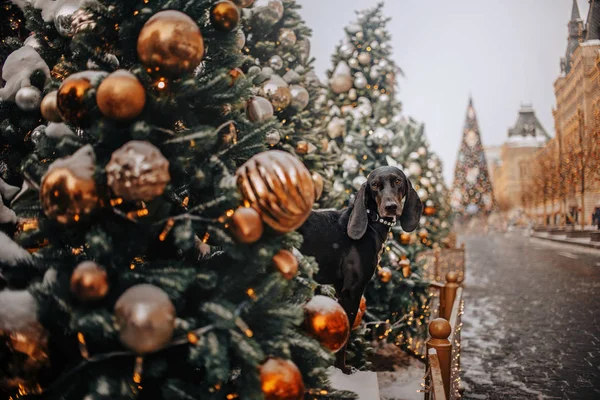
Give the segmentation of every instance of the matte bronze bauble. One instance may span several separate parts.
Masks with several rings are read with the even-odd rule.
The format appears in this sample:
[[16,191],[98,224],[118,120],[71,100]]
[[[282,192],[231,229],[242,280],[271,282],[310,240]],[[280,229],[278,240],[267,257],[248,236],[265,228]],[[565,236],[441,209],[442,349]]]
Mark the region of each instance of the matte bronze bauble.
[[133,74],[125,70],[117,70],[104,79],[97,89],[96,100],[98,106],[103,115],[111,119],[123,121],[132,119],[140,115],[144,108],[146,101],[146,95],[144,87]]
[[168,10],[156,13],[146,22],[139,34],[137,45],[137,52],[142,64],[157,75],[176,78],[182,74],[192,72],[200,63],[204,54],[204,43],[202,35],[198,26],[189,16],[179,11]]
[[58,92],[56,90],[49,93],[43,98],[41,103],[40,108],[42,115],[47,121],[52,122],[62,122],[62,118],[57,104],[57,96]]
[[230,32],[237,27],[240,19],[240,14],[237,6],[230,1],[221,1],[213,6],[210,13],[211,24],[218,30],[224,32]]
[[249,243],[253,243],[259,240],[263,232],[263,224],[259,213],[254,208],[246,207],[241,207],[235,211],[231,219],[230,232],[238,242],[247,244]]
[[236,173],[237,185],[244,199],[248,201],[252,207],[258,210],[264,222],[278,232],[285,233],[295,230],[308,218],[315,200],[315,191],[311,175],[307,168],[294,156],[286,152],[275,150],[271,150],[255,155],[239,168]]
[[265,363],[260,366],[260,373],[261,387],[265,400],[299,400],[303,399],[305,390],[302,376],[298,368],[292,361],[279,358],[270,358]]
[[350,330],[350,326],[348,318],[342,306],[335,300],[325,296],[319,295],[315,295],[304,307],[305,313],[304,328],[310,336],[314,337],[325,347],[334,352],[340,350],[346,343],[349,337]]
[[275,267],[281,274],[285,279],[289,280],[295,277],[298,271],[298,260],[291,251],[285,250],[281,250],[273,256],[273,263]]
[[70,280],[70,289],[74,296],[80,301],[85,302],[101,300],[106,294],[109,288],[107,274],[106,270],[99,265],[92,261],[85,261],[77,265],[77,266],[72,273]]

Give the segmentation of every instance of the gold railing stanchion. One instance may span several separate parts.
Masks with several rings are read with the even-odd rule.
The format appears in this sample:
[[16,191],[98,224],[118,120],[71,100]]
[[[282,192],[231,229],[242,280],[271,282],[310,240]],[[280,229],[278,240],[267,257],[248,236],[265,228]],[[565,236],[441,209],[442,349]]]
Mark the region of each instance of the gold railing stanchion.
[[448,339],[452,329],[449,322],[442,318],[435,318],[429,325],[429,333],[431,337],[427,342],[427,350],[429,355],[429,349],[434,349],[436,350],[439,361],[445,396],[448,400],[450,396],[451,360],[452,346]]
[[446,283],[442,289],[440,295],[440,311],[439,316],[449,321],[452,311],[457,290],[459,286],[457,282],[458,278],[458,274],[455,272],[448,272],[446,275]]

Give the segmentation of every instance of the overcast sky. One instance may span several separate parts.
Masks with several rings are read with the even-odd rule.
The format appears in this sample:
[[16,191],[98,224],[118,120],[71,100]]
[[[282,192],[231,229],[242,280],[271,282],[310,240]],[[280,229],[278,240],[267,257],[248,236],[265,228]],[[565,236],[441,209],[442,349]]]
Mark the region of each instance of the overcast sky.
[[[507,130],[516,120],[521,103],[532,103],[541,122],[550,135],[555,136],[551,111],[555,101],[552,84],[560,72],[560,57],[565,54],[568,34],[567,25],[571,12],[573,0],[387,0],[383,11],[393,19],[387,26],[392,36],[393,58],[407,75],[400,82],[399,97],[406,113],[423,122],[432,148],[444,160],[446,182],[451,183],[465,116],[469,93],[472,94],[484,145],[501,144],[507,136]],[[325,71],[331,67],[330,57],[340,39],[344,36],[343,27],[355,19],[354,10],[375,6],[379,0],[297,0],[303,7],[301,13],[313,32],[311,51],[316,60],[316,70],[321,78],[325,78]],[[585,20],[588,9],[588,0],[578,0],[581,16]]]

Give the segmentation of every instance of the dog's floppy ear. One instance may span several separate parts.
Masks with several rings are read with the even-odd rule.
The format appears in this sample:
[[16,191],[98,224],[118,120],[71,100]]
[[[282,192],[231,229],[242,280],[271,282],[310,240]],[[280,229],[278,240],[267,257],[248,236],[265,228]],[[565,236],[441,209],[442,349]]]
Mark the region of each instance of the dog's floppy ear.
[[357,240],[363,237],[367,229],[368,222],[368,218],[366,206],[366,198],[365,200],[367,184],[366,182],[361,185],[355,199],[353,209],[351,213],[347,227],[347,233],[350,238],[354,240]]
[[406,180],[408,187],[405,203],[400,218],[401,225],[403,230],[407,232],[414,231],[417,227],[423,211],[423,206],[416,192],[413,188],[411,183],[408,179]]

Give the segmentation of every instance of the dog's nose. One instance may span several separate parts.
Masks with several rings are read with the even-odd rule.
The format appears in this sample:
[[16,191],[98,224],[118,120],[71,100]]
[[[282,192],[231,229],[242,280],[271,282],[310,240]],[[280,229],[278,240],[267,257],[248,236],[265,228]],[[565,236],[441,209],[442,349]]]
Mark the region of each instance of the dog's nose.
[[396,203],[390,202],[385,205],[385,211],[390,214],[395,214],[398,208],[398,206]]

